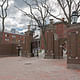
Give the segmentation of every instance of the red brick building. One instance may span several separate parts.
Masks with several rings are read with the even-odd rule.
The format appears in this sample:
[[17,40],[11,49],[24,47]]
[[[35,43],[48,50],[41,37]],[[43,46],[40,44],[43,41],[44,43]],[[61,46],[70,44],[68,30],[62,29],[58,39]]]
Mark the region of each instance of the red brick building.
[[[20,54],[19,55],[20,49],[24,48],[23,47],[24,42],[25,44],[25,36],[23,35],[15,34],[4,32],[2,38],[2,42],[0,44],[0,56],[19,56]],[[22,50],[21,49],[21,51],[22,51]]]
[[4,32],[3,35],[2,39],[2,43],[11,43],[20,44],[18,43],[23,44],[25,40],[25,36],[24,35],[14,34],[6,32]]

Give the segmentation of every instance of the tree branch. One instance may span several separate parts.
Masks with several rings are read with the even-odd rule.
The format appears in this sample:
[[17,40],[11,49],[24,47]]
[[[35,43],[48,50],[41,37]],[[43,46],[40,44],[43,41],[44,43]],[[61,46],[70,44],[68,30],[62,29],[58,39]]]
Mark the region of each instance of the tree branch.
[[[0,8],[1,8],[1,15],[0,15],[0,18],[2,19],[2,32],[4,32],[5,26],[4,23],[5,23],[5,19],[7,17],[7,9],[8,9],[8,6],[10,6],[8,5],[8,0],[2,0],[2,4],[0,5]],[[6,6],[5,5],[6,5]],[[5,6],[5,7],[4,6]]]
[[68,21],[69,19],[69,18],[66,13],[65,9],[61,4],[60,0],[57,0],[64,13]]

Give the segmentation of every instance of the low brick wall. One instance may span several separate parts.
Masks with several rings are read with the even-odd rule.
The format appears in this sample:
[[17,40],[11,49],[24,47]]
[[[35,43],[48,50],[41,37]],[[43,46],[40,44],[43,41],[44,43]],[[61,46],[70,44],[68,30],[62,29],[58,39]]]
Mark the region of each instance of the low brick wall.
[[0,56],[18,56],[18,50],[16,48],[16,44],[0,44]]

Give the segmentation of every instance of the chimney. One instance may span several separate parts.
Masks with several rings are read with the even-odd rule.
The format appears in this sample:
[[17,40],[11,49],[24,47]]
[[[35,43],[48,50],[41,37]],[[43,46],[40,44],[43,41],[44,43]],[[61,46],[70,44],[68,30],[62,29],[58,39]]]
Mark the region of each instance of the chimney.
[[50,24],[53,24],[53,19],[50,19]]
[[28,25],[28,31],[30,31],[30,25]]
[[62,22],[64,22],[64,18],[62,18]]

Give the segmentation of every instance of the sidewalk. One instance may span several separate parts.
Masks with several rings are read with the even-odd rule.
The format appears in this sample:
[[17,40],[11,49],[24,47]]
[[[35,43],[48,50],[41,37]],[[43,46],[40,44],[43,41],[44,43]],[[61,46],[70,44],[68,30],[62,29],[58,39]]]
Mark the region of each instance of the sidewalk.
[[68,69],[66,68],[67,64],[66,65],[66,60],[61,60],[63,59],[59,60],[48,59],[34,58],[30,58],[14,57],[9,57],[5,58],[0,58],[0,80],[80,80],[80,71],[76,70]]

